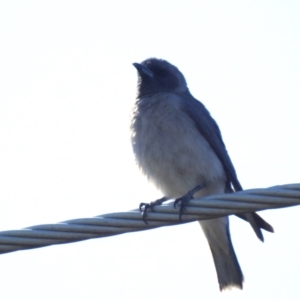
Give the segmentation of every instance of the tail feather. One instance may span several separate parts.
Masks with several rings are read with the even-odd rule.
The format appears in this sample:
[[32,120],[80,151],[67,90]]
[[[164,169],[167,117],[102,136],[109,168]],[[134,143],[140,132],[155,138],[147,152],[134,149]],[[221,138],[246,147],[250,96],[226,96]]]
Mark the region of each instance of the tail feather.
[[219,218],[211,220],[199,221],[202,228],[208,241],[212,254],[217,274],[219,285],[221,291],[227,289],[234,287],[241,289],[243,288],[243,282],[244,278],[238,261],[234,251],[230,236],[229,229],[229,222],[228,217]]

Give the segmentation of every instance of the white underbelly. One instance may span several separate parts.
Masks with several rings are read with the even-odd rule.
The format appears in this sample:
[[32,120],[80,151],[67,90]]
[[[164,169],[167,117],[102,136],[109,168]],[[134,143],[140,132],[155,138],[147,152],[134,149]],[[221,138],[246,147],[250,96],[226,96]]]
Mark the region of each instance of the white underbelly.
[[163,192],[164,196],[171,198],[177,198],[182,196],[195,187],[200,184],[207,186],[194,196],[199,197],[210,194],[224,192],[226,177],[222,164],[208,143],[197,129],[192,119],[176,105],[174,105],[174,97],[171,102],[166,95],[165,99],[154,102],[144,113],[143,111],[137,116],[133,126],[134,131],[133,142],[133,146],[138,164],[143,172],[148,178],[152,182]]

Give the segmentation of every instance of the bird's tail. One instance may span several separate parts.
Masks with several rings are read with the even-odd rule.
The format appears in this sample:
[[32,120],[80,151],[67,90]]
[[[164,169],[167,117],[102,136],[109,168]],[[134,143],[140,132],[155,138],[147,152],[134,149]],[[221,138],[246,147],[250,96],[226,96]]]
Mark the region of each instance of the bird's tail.
[[241,289],[243,288],[243,282],[244,278],[236,256],[233,247],[230,236],[229,227],[229,220],[227,216],[222,218],[214,219],[202,221],[199,222],[204,232],[209,244],[212,253],[215,266],[217,274],[220,290],[230,289],[231,287],[235,287]]

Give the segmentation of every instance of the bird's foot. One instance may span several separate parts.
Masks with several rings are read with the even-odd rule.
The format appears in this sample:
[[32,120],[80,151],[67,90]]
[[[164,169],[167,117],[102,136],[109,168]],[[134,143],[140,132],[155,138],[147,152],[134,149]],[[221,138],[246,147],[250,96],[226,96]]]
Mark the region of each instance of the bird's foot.
[[177,205],[180,205],[179,213],[179,217],[180,221],[182,221],[182,217],[183,213],[186,209],[186,206],[189,201],[189,200],[193,199],[193,195],[204,187],[206,185],[198,185],[187,193],[182,197],[175,199],[174,203],[174,207],[175,209]]
[[167,196],[162,198],[158,199],[149,203],[140,203],[139,208],[139,209],[142,213],[142,217],[144,222],[147,224],[148,224],[146,220],[146,216],[147,210],[149,210],[153,211],[153,208],[158,205],[162,205],[163,203],[164,202],[168,200]]

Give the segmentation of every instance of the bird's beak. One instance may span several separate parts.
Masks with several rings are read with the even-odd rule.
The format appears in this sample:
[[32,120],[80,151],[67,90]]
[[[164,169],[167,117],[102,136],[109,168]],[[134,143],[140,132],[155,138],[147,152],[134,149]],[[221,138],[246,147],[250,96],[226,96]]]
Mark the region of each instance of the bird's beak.
[[140,75],[144,74],[145,75],[149,77],[153,78],[153,73],[150,69],[143,65],[138,63],[133,63],[133,65],[137,70]]

